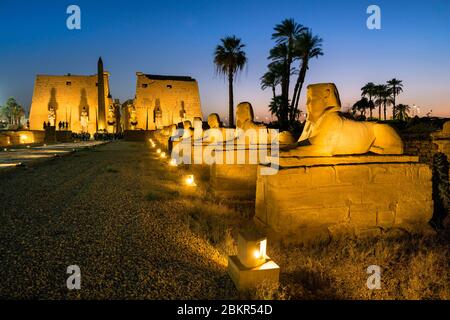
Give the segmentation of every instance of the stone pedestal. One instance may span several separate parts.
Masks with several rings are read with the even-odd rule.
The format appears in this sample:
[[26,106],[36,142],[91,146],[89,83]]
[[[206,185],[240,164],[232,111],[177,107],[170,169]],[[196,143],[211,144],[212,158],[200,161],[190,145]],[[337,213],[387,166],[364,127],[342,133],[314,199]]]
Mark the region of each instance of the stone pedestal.
[[44,142],[47,143],[55,143],[57,142],[56,135],[56,130],[55,126],[47,126],[45,129],[45,135]]
[[254,147],[249,147],[244,146],[240,147],[236,147],[236,150],[227,151],[223,149],[217,150],[215,155],[220,161],[211,165],[210,172],[210,181],[212,190],[215,196],[223,198],[230,198],[254,201],[256,192],[256,185],[258,166],[258,162],[266,162],[266,155],[270,154],[270,148],[268,151],[266,146]]
[[242,291],[252,289],[254,289],[260,285],[278,284],[279,278],[279,266],[268,257],[266,253],[267,243],[267,238],[254,231],[248,231],[244,232],[240,232],[238,238],[238,255],[228,257],[228,273],[235,284],[238,290]]
[[402,228],[412,232],[426,230],[433,211],[431,172],[427,165],[418,163],[418,156],[396,156],[364,155],[324,157],[284,157],[281,152],[279,172],[275,175],[258,175],[257,182],[255,220],[287,239],[295,241],[310,237],[310,233],[328,237],[337,235],[341,233],[361,235],[376,235],[393,228]]
[[230,276],[238,290],[243,291],[256,288],[259,284],[278,283],[280,270],[278,265],[276,263],[269,259],[263,264],[259,266],[251,268],[244,266],[240,261],[237,256],[228,256],[228,272]]

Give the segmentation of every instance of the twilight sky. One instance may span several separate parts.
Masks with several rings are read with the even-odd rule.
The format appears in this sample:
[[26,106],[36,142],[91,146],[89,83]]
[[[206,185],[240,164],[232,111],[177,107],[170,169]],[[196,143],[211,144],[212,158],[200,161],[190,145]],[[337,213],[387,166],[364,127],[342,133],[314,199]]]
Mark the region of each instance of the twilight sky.
[[[135,96],[135,71],[154,74],[189,75],[198,80],[204,117],[213,111],[225,116],[227,111],[228,97],[226,81],[214,74],[213,52],[221,37],[234,34],[244,41],[249,62],[247,69],[240,75],[235,84],[235,103],[246,100],[252,103],[258,116],[262,118],[268,115],[267,108],[271,95],[270,90],[261,92],[259,78],[266,70],[268,53],[274,42],[271,38],[273,27],[285,18],[293,18],[323,38],[324,57],[311,61],[305,84],[320,82],[336,82],[344,108],[352,105],[360,96],[360,88],[367,82],[383,83],[393,77],[403,80],[404,92],[398,98],[398,103],[420,106],[423,115],[432,109],[435,116],[450,116],[450,0],[406,1],[316,1],[210,0],[86,1],[82,0],[26,1],[0,0],[0,105],[12,95],[28,109],[31,102],[35,74],[95,74],[98,56],[102,56],[106,70],[111,73],[110,82],[112,96],[124,101]],[[81,7],[81,30],[68,30],[66,26],[66,9],[71,3]],[[370,30],[366,27],[367,7],[375,3],[381,7],[381,30]],[[301,107],[304,111],[305,90],[302,91]]]

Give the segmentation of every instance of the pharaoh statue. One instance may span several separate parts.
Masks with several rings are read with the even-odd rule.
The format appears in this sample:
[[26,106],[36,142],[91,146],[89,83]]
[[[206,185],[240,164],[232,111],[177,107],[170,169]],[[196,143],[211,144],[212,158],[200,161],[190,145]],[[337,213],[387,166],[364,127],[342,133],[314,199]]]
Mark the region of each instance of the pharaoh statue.
[[154,124],[155,122],[156,129],[158,129],[162,128],[162,111],[160,107],[158,105],[154,110]]
[[107,119],[108,125],[113,126],[115,124],[116,120],[115,114],[115,110],[113,105],[110,105],[108,111],[108,115]]
[[[239,139],[240,136],[245,134],[250,129],[255,130],[257,135],[257,139],[258,143],[263,143],[270,142],[274,137],[278,138],[279,144],[290,144],[295,141],[292,136],[290,132],[284,131],[275,136],[273,129],[267,129],[266,125],[255,123],[254,120],[254,115],[252,105],[248,102],[242,102],[238,104],[236,112],[236,129],[235,138]],[[261,130],[265,131],[268,141],[259,141],[263,138],[260,135],[262,131]]]
[[403,144],[401,139],[394,129],[388,125],[369,122],[356,121],[345,118],[340,112],[341,104],[338,91],[334,83],[320,83],[307,86],[307,118],[303,132],[296,145],[296,148],[287,152],[297,156],[327,156],[357,154],[363,154],[369,152],[380,154],[403,154]]
[[56,116],[55,111],[53,106],[50,106],[49,109],[48,120],[50,124],[50,126],[55,126]]
[[134,105],[130,107],[130,122],[132,130],[134,130],[137,124],[138,124],[136,110],[136,109]]
[[88,127],[89,119],[88,114],[86,110],[86,107],[83,107],[80,117],[80,119],[81,129],[83,133],[88,132]]

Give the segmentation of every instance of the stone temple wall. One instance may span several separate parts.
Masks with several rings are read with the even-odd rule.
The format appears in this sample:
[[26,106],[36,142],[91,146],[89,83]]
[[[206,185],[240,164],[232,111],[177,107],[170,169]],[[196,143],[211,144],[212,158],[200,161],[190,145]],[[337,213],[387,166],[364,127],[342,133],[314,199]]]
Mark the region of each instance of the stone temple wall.
[[[88,76],[70,75],[59,76],[41,75],[37,75],[35,83],[30,113],[30,128],[33,130],[43,130],[43,123],[48,121],[49,107],[52,106],[56,111],[56,125],[61,121],[65,121],[69,122],[69,130],[76,132],[82,132],[80,118],[83,107],[87,108],[89,117],[88,130],[91,134],[96,133],[96,123],[98,104],[98,100],[97,75]],[[105,90],[105,110],[108,106],[109,80],[108,82],[109,75],[106,71],[104,74]],[[104,113],[107,114],[107,109]]]
[[[136,111],[137,124],[134,129],[152,130],[157,129],[173,124],[176,124],[185,120],[190,120],[192,124],[194,117],[198,117],[202,118],[199,90],[197,81],[189,77],[167,76],[149,75],[137,72],[136,97],[133,104]],[[155,119],[154,109],[159,105],[161,112],[161,116],[160,120]],[[132,115],[129,113],[126,117],[131,121]],[[129,122],[125,129],[130,130],[131,126]],[[184,114],[184,118],[180,117]]]

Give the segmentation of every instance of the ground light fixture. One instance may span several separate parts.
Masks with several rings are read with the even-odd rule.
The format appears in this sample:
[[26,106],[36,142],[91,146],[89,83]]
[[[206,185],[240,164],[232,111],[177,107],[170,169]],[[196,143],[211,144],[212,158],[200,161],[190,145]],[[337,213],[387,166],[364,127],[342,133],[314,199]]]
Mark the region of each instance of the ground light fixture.
[[161,154],[161,149],[158,148],[156,151],[158,154]]
[[169,162],[169,165],[172,166],[176,167],[177,166],[177,162],[176,159],[172,158]]
[[279,266],[266,254],[267,246],[267,237],[257,231],[251,230],[249,231],[241,231],[238,236],[238,255],[228,256],[228,273],[239,291],[243,291],[255,288],[264,283],[264,285],[272,283],[278,285],[279,279]]
[[161,158],[164,159],[166,158],[166,153],[165,152],[161,152],[160,155]]
[[196,186],[195,179],[194,180],[194,175],[190,174],[191,175],[187,175],[184,177],[184,181],[185,185],[190,186]]

